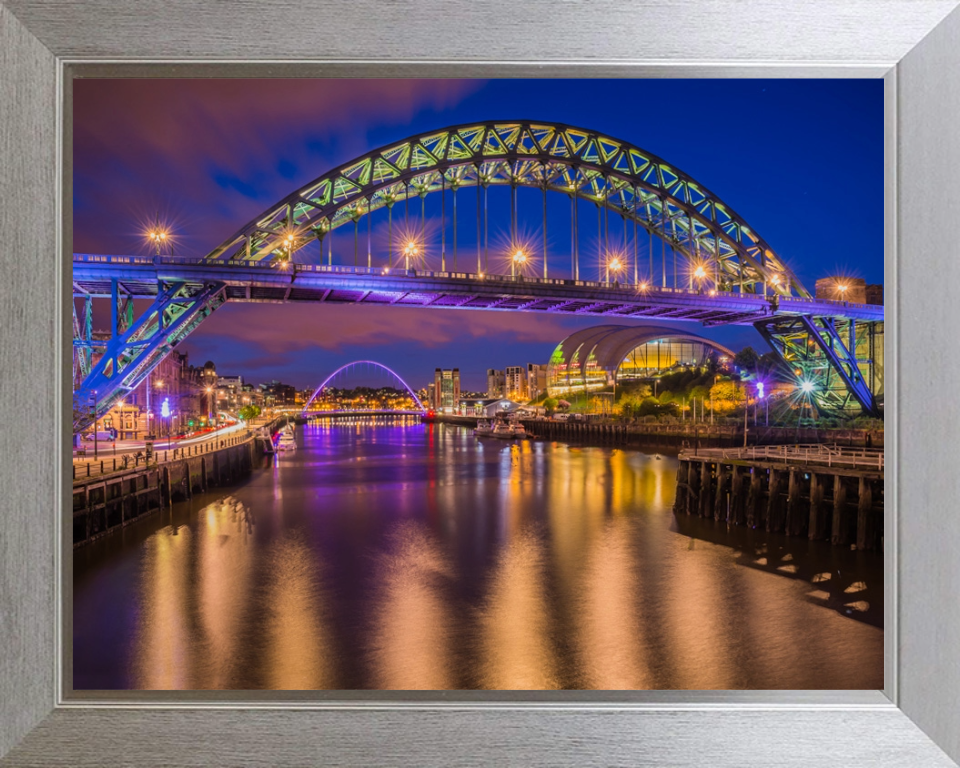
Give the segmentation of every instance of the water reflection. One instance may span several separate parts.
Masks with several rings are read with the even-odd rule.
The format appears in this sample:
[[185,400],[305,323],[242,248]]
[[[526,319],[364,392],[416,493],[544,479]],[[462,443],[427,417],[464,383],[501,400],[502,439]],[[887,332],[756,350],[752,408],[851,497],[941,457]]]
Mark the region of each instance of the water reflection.
[[642,593],[636,569],[636,557],[629,529],[623,525],[609,524],[591,544],[583,574],[579,600],[579,616],[577,632],[577,648],[583,688],[610,690],[615,689],[646,689],[653,685],[645,658],[645,639],[637,604]]
[[560,687],[557,659],[551,639],[552,632],[549,601],[544,587],[544,560],[542,544],[533,534],[524,531],[509,541],[494,568],[488,596],[478,618],[480,687],[490,689],[513,690],[555,689]]
[[468,431],[443,425],[337,423],[309,426],[298,438],[301,447],[223,498],[206,495],[76,551],[74,565],[74,685],[79,689],[106,688],[436,689],[677,688],[877,688],[882,686],[882,556],[671,514],[677,461],[634,452],[529,441],[518,445],[474,438]]
[[178,536],[173,537],[173,529],[168,527],[149,539],[145,546],[141,579],[142,592],[140,597],[139,630],[136,636],[132,685],[137,688],[153,690],[181,690],[194,688],[192,664],[192,639],[189,631],[187,615],[190,577],[188,563],[192,537],[189,530],[180,531]]
[[315,556],[300,533],[284,534],[271,548],[266,565],[265,613],[263,621],[266,645],[264,656],[265,688],[278,690],[307,690],[337,687],[332,637],[328,627],[329,620],[325,597]]
[[371,646],[373,687],[378,689],[425,690],[439,690],[457,687],[452,652],[453,618],[450,614],[449,582],[452,576],[452,569],[442,556],[437,545],[421,525],[403,523],[395,534],[389,550],[380,555],[375,567],[379,592],[374,601]]

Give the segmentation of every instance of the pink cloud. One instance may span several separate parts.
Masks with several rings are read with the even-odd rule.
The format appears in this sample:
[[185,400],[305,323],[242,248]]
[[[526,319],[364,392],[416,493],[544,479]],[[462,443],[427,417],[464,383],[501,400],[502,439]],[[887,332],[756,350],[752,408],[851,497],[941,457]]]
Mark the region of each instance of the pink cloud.
[[202,252],[212,247],[275,200],[338,164],[370,149],[368,129],[396,125],[399,139],[405,135],[403,126],[422,110],[442,111],[483,85],[477,81],[443,80],[346,80],[342,79],[258,80],[146,80],[77,80],[74,85],[75,251],[123,253],[142,247],[141,231],[158,211],[177,222],[183,251]]

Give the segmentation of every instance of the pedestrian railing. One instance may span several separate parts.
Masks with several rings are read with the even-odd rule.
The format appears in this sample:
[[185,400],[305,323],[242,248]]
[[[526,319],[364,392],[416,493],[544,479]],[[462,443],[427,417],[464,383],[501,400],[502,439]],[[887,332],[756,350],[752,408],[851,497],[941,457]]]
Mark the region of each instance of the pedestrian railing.
[[73,457],[73,481],[81,481],[87,478],[107,475],[144,468],[161,466],[168,463],[205,455],[244,443],[253,438],[253,432],[245,432],[216,436],[202,442],[154,451],[148,462],[143,453],[138,454],[124,453],[119,455],[93,459]]
[[742,448],[703,448],[693,451],[681,452],[679,459],[748,460],[851,468],[884,471],[884,450],[865,448],[850,448],[827,444],[803,445],[754,446]]

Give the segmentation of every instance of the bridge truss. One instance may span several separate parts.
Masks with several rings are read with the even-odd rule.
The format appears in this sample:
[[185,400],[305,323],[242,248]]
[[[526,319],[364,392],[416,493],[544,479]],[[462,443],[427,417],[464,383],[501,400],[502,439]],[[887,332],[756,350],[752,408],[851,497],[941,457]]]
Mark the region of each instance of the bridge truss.
[[[297,250],[310,239],[322,242],[333,229],[353,223],[356,231],[361,219],[385,208],[392,223],[387,265],[397,264],[403,243],[393,241],[392,209],[405,203],[404,221],[408,223],[410,200],[421,199],[421,225],[425,219],[423,201],[430,194],[451,192],[455,220],[457,190],[476,187],[477,236],[476,273],[484,272],[489,238],[478,230],[486,225],[487,191],[492,185],[511,188],[511,242],[517,242],[516,188],[527,187],[564,194],[571,199],[573,226],[571,252],[573,278],[579,278],[578,199],[594,203],[599,216],[612,214],[634,224],[634,257],[638,248],[637,226],[692,264],[702,267],[705,276],[720,289],[805,296],[810,295],[771,247],[727,204],[686,174],[651,153],[623,141],[593,131],[561,124],[529,121],[500,121],[450,127],[384,147],[328,172],[280,201],[231,236],[207,256],[207,260],[294,261]],[[441,243],[441,271],[447,271],[446,242]],[[668,284],[665,258],[661,270],[662,288]],[[547,221],[542,226],[544,257],[546,252]],[[600,259],[611,247],[606,241],[600,244]],[[543,257],[544,277],[548,277],[547,259]],[[457,271],[455,235],[453,271]]]
[[[883,307],[813,299],[780,256],[728,204],[678,169],[639,147],[582,128],[532,121],[475,123],[416,136],[372,152],[325,174],[265,211],[203,258],[74,255],[74,430],[82,428],[139,385],[153,367],[224,301],[360,303],[700,321],[706,325],[753,324],[801,379],[814,385],[813,398],[823,412],[881,414]],[[532,274],[532,262],[511,260],[508,255],[520,246],[517,188],[532,187],[542,191],[542,276]],[[499,186],[510,192],[509,241],[504,254],[497,254],[490,269],[488,193]],[[570,200],[570,246],[551,253],[548,261],[547,192],[566,196]],[[439,194],[441,202],[439,270],[424,267],[423,254],[428,250],[426,197]],[[332,263],[332,230],[353,223],[353,264]],[[458,190],[461,212],[476,206],[475,254],[458,250]],[[584,206],[596,208],[596,242],[581,248],[580,210]],[[110,332],[98,335],[92,328],[92,301],[110,300]],[[387,214],[387,242],[373,249],[372,218]],[[367,219],[366,265],[360,264],[360,220]],[[619,218],[622,239],[609,237],[609,217]],[[133,300],[149,299],[150,307],[137,319]],[[507,256],[510,274],[497,274],[497,256]],[[448,242],[447,201],[449,198],[454,234]],[[411,202],[420,199],[419,219],[410,220]],[[597,266],[599,280],[584,279]],[[310,264],[304,254],[320,251]]]

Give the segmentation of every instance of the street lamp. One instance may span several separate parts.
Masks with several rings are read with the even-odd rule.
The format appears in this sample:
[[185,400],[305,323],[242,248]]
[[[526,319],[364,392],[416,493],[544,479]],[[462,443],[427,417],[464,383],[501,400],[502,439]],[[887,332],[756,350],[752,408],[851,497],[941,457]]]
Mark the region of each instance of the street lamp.
[[841,301],[845,299],[845,294],[849,287],[846,283],[841,283],[837,285],[837,291],[839,292]]
[[207,420],[209,425],[213,410],[213,401],[212,396],[213,388],[208,386],[206,389],[206,392],[208,396],[208,415]]
[[161,245],[165,243],[167,238],[167,233],[159,228],[155,228],[148,233],[148,238],[154,245],[156,249],[156,255],[160,256]]
[[696,266],[693,275],[697,282],[698,290],[702,290],[702,281],[707,277],[707,273],[705,269],[702,264]]
[[91,391],[92,406],[92,410],[94,418],[94,459],[98,459],[98,435],[97,412],[96,390]]
[[116,441],[118,437],[122,440],[123,420],[123,407],[126,402],[122,399],[118,401],[117,406],[119,410],[117,435],[114,438],[113,444],[114,450],[114,455],[116,455]]
[[620,271],[625,267],[622,261],[619,257],[614,257],[607,262],[607,283],[610,283],[609,274],[611,270],[614,274],[616,279],[618,279]]
[[513,255],[511,261],[511,277],[515,277],[517,268],[522,269],[527,260],[527,256],[522,249],[518,249]]
[[418,247],[415,241],[409,241],[404,249],[405,265],[406,270],[410,270],[410,259],[411,257],[415,259],[418,257],[419,251]]

